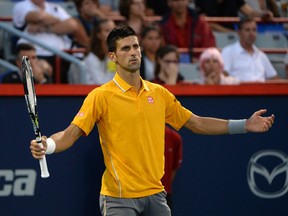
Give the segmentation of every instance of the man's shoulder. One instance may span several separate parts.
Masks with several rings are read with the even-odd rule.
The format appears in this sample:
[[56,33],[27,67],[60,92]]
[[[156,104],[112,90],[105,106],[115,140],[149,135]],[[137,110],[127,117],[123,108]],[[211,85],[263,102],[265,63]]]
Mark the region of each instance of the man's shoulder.
[[165,87],[157,83],[152,82],[147,80],[143,80],[143,81],[149,89],[150,90],[161,91],[165,89]]
[[235,50],[236,47],[238,43],[238,41],[237,41],[233,43],[225,46],[225,47],[222,48],[222,53],[225,52],[229,52]]

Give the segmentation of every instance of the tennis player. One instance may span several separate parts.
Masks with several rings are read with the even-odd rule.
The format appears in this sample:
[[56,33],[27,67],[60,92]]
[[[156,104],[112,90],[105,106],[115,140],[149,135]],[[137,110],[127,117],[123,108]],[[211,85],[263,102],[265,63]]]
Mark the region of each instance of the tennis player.
[[34,158],[39,159],[45,154],[64,151],[72,146],[79,137],[88,135],[92,130],[95,124],[97,125],[106,168],[102,178],[102,185],[100,193],[100,208],[103,216],[168,216],[172,214],[165,200],[166,193],[161,181],[164,171],[164,140],[165,122],[178,130],[184,126],[195,133],[212,135],[227,134],[239,134],[249,132],[267,132],[274,122],[274,115],[262,117],[266,110],[262,109],[254,113],[249,119],[237,120],[228,120],[206,117],[200,117],[183,107],[173,94],[160,85],[149,82],[142,79],[139,72],[141,53],[139,42],[133,29],[128,26],[118,26],[110,32],[107,41],[110,57],[117,65],[117,72],[113,80],[91,91],[86,98],[82,106],[72,122],[65,130],[54,134],[47,139],[43,136],[43,148],[39,147],[35,140],[31,141],[30,149]]

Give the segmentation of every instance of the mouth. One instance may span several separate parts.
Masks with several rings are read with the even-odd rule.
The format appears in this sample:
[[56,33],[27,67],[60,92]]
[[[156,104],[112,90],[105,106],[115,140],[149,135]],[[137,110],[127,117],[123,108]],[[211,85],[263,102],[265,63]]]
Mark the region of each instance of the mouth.
[[136,58],[134,59],[132,59],[128,62],[133,63],[138,63],[140,61]]

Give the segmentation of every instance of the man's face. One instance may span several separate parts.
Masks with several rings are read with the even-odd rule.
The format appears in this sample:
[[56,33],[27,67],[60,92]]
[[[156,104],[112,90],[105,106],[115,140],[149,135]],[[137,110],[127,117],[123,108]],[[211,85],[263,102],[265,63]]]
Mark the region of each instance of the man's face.
[[21,51],[20,51],[17,57],[16,62],[17,65],[20,69],[22,66],[22,58],[23,56],[27,56],[30,61],[32,65],[35,64],[36,61],[37,63],[38,59],[36,55],[36,51],[34,50],[23,50]]
[[255,21],[251,21],[243,24],[241,29],[238,32],[240,40],[241,43],[248,46],[248,45],[250,46],[254,44],[256,40],[257,34],[257,26]]
[[80,8],[81,13],[85,15],[90,17],[94,16],[96,11],[98,10],[98,6],[96,1],[94,0],[83,0],[82,4]]
[[167,1],[169,8],[170,6],[171,11],[175,13],[180,14],[186,11],[189,4],[189,0],[168,0],[168,3]]
[[141,62],[141,51],[140,46],[138,40],[136,36],[129,36],[127,37],[116,41],[116,50],[114,54],[114,52],[110,53],[110,55],[112,59],[117,65],[119,70],[123,69],[132,73],[133,73],[139,70]]

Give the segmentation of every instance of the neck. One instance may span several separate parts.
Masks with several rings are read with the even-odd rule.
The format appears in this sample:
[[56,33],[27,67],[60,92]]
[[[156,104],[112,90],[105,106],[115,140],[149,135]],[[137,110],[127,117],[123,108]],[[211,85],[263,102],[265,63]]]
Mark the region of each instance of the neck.
[[179,26],[184,25],[186,22],[187,12],[189,11],[185,10],[184,12],[180,13],[178,13],[174,12],[173,15],[176,22]]
[[240,43],[243,48],[244,49],[249,53],[251,54],[254,53],[253,45],[249,44],[246,44],[240,41]]
[[93,19],[93,17],[87,15],[82,13],[81,16],[82,19],[86,21],[91,22]]
[[145,50],[145,54],[147,58],[151,61],[155,63],[156,61],[156,56],[155,52],[152,52]]
[[141,86],[140,74],[140,70],[138,70],[135,72],[131,72],[123,70],[119,70],[119,67],[117,72],[122,79],[127,83],[132,86],[135,87],[137,93],[139,93]]

